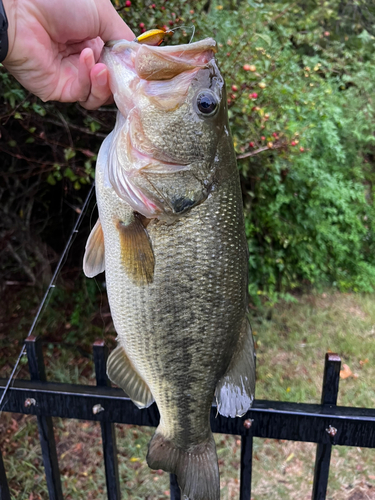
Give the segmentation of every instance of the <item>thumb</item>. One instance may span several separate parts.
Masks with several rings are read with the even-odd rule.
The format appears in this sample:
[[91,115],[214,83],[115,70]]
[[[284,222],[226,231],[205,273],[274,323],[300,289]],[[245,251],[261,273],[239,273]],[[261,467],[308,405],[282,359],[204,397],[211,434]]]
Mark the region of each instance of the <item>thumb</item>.
[[136,36],[122,19],[115,9],[110,0],[96,0],[100,23],[100,36],[104,42],[112,40],[121,40],[119,39],[133,40]]

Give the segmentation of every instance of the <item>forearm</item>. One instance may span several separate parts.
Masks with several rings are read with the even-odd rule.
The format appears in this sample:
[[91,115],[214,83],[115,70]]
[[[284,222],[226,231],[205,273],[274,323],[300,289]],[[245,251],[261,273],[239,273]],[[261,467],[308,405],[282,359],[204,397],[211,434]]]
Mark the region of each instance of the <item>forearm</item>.
[[6,68],[8,61],[9,63],[11,53],[13,49],[16,32],[16,9],[18,0],[3,0],[4,9],[8,20],[8,28],[7,32],[8,40],[8,49],[7,56],[3,62],[3,64]]

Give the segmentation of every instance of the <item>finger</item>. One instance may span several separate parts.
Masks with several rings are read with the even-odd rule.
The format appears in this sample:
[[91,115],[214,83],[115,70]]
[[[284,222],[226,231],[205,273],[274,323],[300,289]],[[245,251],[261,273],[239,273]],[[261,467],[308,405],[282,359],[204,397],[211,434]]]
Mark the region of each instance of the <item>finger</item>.
[[92,49],[94,54],[94,58],[96,62],[98,61],[104,44],[103,40],[99,37],[91,39],[82,41],[83,42],[71,43],[67,43],[65,50],[59,53],[64,57],[67,57],[73,54],[80,54],[86,48]]
[[90,73],[95,64],[94,54],[91,48],[85,48],[81,53],[79,57],[78,69],[78,73],[75,79],[72,84],[71,92],[73,101],[86,101],[90,93],[91,83],[90,77]]
[[103,105],[113,103],[113,99],[111,91],[109,87],[109,75],[107,67],[101,63],[97,63],[92,69],[90,73],[91,85],[91,91],[86,101],[79,103],[85,108],[91,110],[96,109]]
[[112,40],[126,39],[127,40],[134,40],[135,35],[132,31],[126,24],[117,12],[109,0],[105,1],[101,0],[96,1],[101,26],[100,27],[100,35],[103,41],[106,42]]

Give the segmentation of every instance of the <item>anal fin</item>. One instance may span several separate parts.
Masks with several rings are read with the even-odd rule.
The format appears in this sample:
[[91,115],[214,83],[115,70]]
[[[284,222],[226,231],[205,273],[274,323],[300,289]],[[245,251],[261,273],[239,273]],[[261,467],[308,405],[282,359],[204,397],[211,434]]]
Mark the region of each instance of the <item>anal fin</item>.
[[105,270],[105,260],[104,239],[102,227],[99,219],[98,219],[87,240],[83,262],[83,269],[86,276],[90,278],[94,277],[99,274]]
[[150,390],[146,383],[135,370],[122,346],[117,346],[115,350],[110,355],[107,362],[107,374],[111,381],[123,389],[127,395],[131,398],[135,405],[139,408],[147,408],[155,401]]
[[219,381],[216,388],[215,393],[218,411],[221,415],[233,417],[244,415],[250,408],[254,399],[255,387],[255,360],[254,343],[249,320],[246,317],[237,346],[227,370],[223,377]]

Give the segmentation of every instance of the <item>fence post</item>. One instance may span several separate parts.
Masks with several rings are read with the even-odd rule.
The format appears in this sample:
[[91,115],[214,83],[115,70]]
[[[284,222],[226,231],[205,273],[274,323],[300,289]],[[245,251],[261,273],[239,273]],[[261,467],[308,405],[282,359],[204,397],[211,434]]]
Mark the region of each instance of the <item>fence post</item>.
[[[319,443],[317,446],[315,463],[313,489],[312,496],[312,500],[324,500],[326,497],[329,473],[332,445]],[[338,354],[326,353],[324,373],[321,403],[323,405],[336,406],[339,386],[341,360]]]
[[[63,500],[61,481],[59,470],[52,419],[51,417],[37,416],[39,435],[48,490],[50,500]],[[46,381],[45,369],[41,343],[40,339],[34,336],[29,336],[25,341],[29,367],[30,376],[31,380]]]
[[[250,500],[251,498],[252,465],[253,438],[250,430],[249,435],[241,436],[241,459],[240,482],[240,500]],[[244,421],[245,426],[249,425],[251,428],[252,422],[250,419]]]
[[[115,428],[113,423],[102,421],[100,422],[101,428],[104,460],[106,480],[108,500],[120,500],[121,498],[119,476]],[[103,340],[96,340],[93,345],[94,360],[97,386],[110,386],[110,382],[106,373],[106,364],[108,356],[108,350]]]
[[1,448],[0,449],[0,500],[11,500],[10,493],[7,481],[4,464],[3,462]]
[[181,491],[177,481],[177,476],[174,474],[170,474],[170,499],[173,500],[181,500]]

